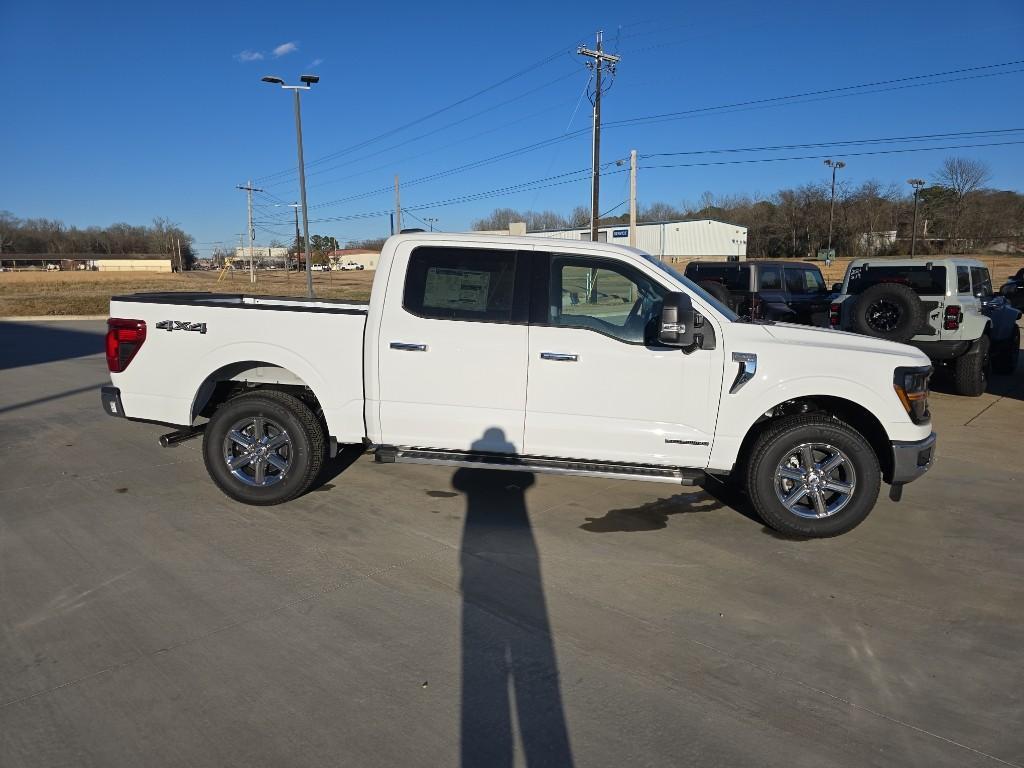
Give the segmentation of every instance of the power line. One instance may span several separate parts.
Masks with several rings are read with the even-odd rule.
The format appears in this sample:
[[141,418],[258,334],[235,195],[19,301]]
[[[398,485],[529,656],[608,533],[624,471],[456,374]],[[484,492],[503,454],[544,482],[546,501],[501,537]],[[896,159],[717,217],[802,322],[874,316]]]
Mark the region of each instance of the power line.
[[727,148],[654,153],[641,153],[639,157],[646,158],[673,156],[765,151],[858,145],[928,141],[953,138],[979,137],[1022,132],[1024,128],[1008,128],[1004,129],[989,129],[948,133],[928,134],[894,137],[809,143],[739,148]]
[[[511,103],[522,99],[544,89],[577,75],[579,70],[574,70],[544,84],[470,115],[392,145],[341,163],[309,172],[308,176],[318,175],[349,166],[391,151],[444,131]],[[539,115],[548,113],[551,108],[545,108],[512,122],[505,122],[495,127],[462,139],[457,144]],[[405,162],[437,151],[445,147],[441,147],[391,163],[384,167],[392,167],[397,163]],[[292,182],[293,178],[285,178],[272,182],[267,186],[276,186]],[[338,181],[322,182],[317,186]]]
[[[864,94],[849,92],[885,83],[907,83],[898,88],[921,87],[960,80],[1011,74],[1024,70],[1003,71],[938,82],[917,82],[930,78],[939,77],[954,73],[969,72],[1010,66],[1024,62],[1021,60],[936,73],[910,76],[887,81],[882,81],[802,93],[699,108],[678,112],[632,118],[604,123],[603,128],[614,128],[641,123],[701,116],[723,110],[738,111],[763,108],[774,103],[798,103],[791,100],[821,94],[820,100]],[[460,172],[508,159],[579,137],[587,133],[591,129],[580,129],[551,137],[498,154],[416,179],[409,183],[423,183]],[[319,204],[319,208],[379,194],[391,189],[383,188]]]
[[[758,158],[673,164],[645,165],[645,169],[656,169],[690,167],[699,167],[742,164],[748,164],[830,158],[831,154],[824,155],[810,155],[770,158]],[[1014,141],[925,147],[841,153],[843,158],[851,157],[947,150],[1006,146],[1024,144],[1024,139]]]
[[[606,126],[619,126],[687,117],[700,113],[725,110],[739,111],[735,108],[750,107],[817,96],[827,96],[838,97],[848,92],[903,83],[908,83],[959,74],[984,71],[1024,64],[1024,59],[1007,62],[964,68],[936,73],[908,76],[893,79],[812,91],[795,94],[742,101],[729,104],[630,118],[606,123]],[[974,78],[970,77],[939,82],[920,82],[911,87],[939,84]],[[1018,72],[1023,70],[1014,70],[1002,72],[994,72],[987,76],[996,76]],[[883,91],[870,91],[874,93]]]
[[[424,210],[475,201],[488,198],[535,190],[538,181],[545,181],[541,179],[486,191],[474,193],[469,193],[451,198],[412,206],[403,206],[403,212],[409,210]],[[318,223],[382,217],[390,214],[392,209],[388,208],[380,210],[311,220]],[[569,178],[540,185],[542,189],[586,180],[589,168],[576,173],[577,178]],[[619,173],[624,173],[626,169],[608,171],[605,175],[613,175]]]
[[[306,167],[313,167],[336,157],[349,153],[413,126],[418,125],[438,115],[451,110],[546,65],[564,55],[571,52],[571,48],[563,46],[555,52],[532,64],[490,85],[454,102],[411,121],[398,126],[383,133],[324,156],[308,163]],[[286,173],[292,173],[290,169],[286,171],[280,171],[260,177],[258,181],[268,180]]]

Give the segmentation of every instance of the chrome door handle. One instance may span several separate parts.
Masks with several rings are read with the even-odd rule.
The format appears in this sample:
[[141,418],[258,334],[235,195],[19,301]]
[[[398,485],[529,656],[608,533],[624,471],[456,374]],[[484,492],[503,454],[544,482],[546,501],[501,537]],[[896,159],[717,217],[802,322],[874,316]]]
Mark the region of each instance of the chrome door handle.
[[540,353],[540,358],[544,360],[574,362],[578,361],[578,355],[574,354],[569,354],[546,352]]
[[423,352],[427,351],[427,345],[423,344],[399,342],[390,342],[390,348],[392,349],[404,351],[416,351]]

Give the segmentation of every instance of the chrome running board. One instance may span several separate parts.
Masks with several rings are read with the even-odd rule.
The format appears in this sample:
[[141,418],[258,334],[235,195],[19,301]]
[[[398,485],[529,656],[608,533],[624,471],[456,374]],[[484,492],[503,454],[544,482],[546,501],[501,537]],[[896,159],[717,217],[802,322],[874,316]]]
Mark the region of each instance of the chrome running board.
[[692,486],[700,484],[705,476],[704,470],[610,462],[599,462],[489,453],[483,452],[380,446],[376,452],[376,461],[383,463],[405,463],[542,473],[650,481]]

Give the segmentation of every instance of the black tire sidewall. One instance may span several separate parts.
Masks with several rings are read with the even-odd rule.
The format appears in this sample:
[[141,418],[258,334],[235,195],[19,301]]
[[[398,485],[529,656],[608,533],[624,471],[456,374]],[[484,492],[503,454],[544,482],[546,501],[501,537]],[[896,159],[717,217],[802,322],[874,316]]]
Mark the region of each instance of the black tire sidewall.
[[[227,402],[217,410],[204,431],[203,450],[205,465],[210,476],[221,491],[231,498],[250,505],[271,505],[284,502],[303,492],[308,484],[306,480],[310,465],[313,460],[312,451],[313,442],[304,425],[293,409],[270,398],[250,395],[236,398]],[[262,488],[245,485],[231,474],[221,454],[225,437],[230,426],[241,418],[262,415],[284,427],[291,439],[291,462],[285,478],[274,485]],[[306,407],[296,400],[300,407]]]
[[979,348],[971,353],[963,355],[954,362],[954,383],[958,394],[975,397],[983,395],[987,389],[989,376],[991,372],[991,344],[987,335],[979,338]]
[[[861,334],[896,342],[906,342],[914,336],[924,319],[923,307],[919,298],[910,287],[897,283],[879,283],[868,288],[858,296],[853,312],[853,328]],[[868,321],[868,310],[877,302],[883,298],[900,308],[900,316],[894,328],[889,331],[881,331],[872,327]]]
[[[782,429],[757,446],[758,450],[751,460],[748,471],[748,492],[758,513],[771,528],[784,535],[799,538],[817,538],[834,536],[847,532],[861,523],[876,504],[881,482],[881,472],[876,455],[867,441],[851,428],[841,422],[823,419],[817,423],[796,423],[789,429]],[[842,450],[853,464],[857,483],[853,498],[845,508],[831,517],[820,519],[801,518],[787,510],[776,495],[774,486],[776,469],[785,454],[797,445],[806,442],[826,442]]]

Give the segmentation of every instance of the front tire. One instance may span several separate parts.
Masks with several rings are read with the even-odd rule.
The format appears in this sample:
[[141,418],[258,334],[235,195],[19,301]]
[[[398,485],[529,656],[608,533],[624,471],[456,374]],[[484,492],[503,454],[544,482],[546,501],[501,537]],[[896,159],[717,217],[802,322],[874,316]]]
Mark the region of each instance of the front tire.
[[953,368],[954,385],[957,393],[961,395],[975,397],[983,395],[986,391],[991,367],[990,352],[990,341],[988,336],[982,336],[978,342],[978,349],[974,352],[961,356],[954,361]]
[[325,455],[325,431],[321,422],[309,407],[299,399],[286,393],[273,390],[257,390],[234,397],[217,409],[204,431],[203,450],[205,465],[212,480],[229,498],[251,505],[276,505],[290,500],[307,491],[321,470]]
[[880,489],[881,473],[876,454],[863,436],[843,422],[826,416],[814,414],[784,418],[769,426],[752,445],[746,476],[747,492],[755,509],[767,525],[783,535],[806,538],[818,538],[834,536],[847,532],[861,523],[874,507]]

